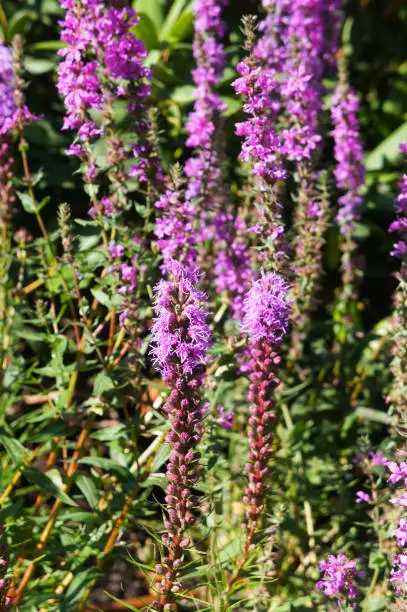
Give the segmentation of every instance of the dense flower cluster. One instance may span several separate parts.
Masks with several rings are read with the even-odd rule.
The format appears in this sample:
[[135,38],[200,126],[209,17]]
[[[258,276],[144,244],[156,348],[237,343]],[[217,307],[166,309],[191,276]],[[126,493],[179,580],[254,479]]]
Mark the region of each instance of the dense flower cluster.
[[254,282],[245,303],[242,329],[248,334],[250,363],[248,368],[250,381],[248,397],[250,402],[248,428],[249,451],[247,469],[249,482],[243,500],[247,507],[246,551],[250,549],[258,520],[264,509],[265,496],[270,486],[268,479],[271,470],[268,464],[272,453],[272,438],[271,426],[275,418],[273,392],[280,383],[277,373],[278,366],[281,360],[280,353],[280,345],[287,333],[291,308],[288,297],[289,287],[284,279],[273,273],[266,273]]
[[210,340],[210,331],[206,321],[207,313],[202,306],[205,296],[194,287],[199,279],[197,272],[192,273],[174,259],[169,266],[170,281],[161,280],[155,290],[155,307],[156,317],[152,331],[152,356],[155,363],[171,390],[165,409],[171,424],[171,430],[167,437],[171,452],[167,468],[168,486],[165,500],[168,514],[164,524],[166,531],[162,540],[167,552],[156,569],[159,576],[157,585],[162,596],[153,604],[153,609],[160,611],[171,609],[171,603],[179,587],[179,574],[183,564],[184,551],[191,543],[185,531],[196,522],[193,510],[198,501],[191,491],[199,476],[198,453],[194,450],[202,437],[202,400],[200,389],[205,370],[206,354]]
[[[397,218],[391,225],[389,229],[390,232],[399,232],[400,236],[400,240],[394,244],[392,255],[401,259],[402,260],[407,261],[407,174],[404,174],[399,185],[400,191],[395,203],[395,209]],[[407,154],[407,143],[401,146],[403,153]]]
[[364,156],[362,144],[360,137],[360,129],[358,116],[359,108],[359,100],[355,92],[346,83],[341,82],[334,93],[331,106],[331,115],[334,128],[332,133],[335,145],[334,152],[337,165],[334,171],[338,188],[346,193],[339,198],[339,210],[337,219],[341,232],[346,235],[350,235],[354,229],[354,224],[360,217],[360,207],[363,201],[360,191],[364,184],[365,173],[362,161]]
[[14,98],[14,92],[12,84],[14,76],[13,71],[12,56],[9,48],[3,45],[0,41],[0,134],[5,134],[10,128],[10,121],[12,121],[16,108],[16,104]]
[[163,256],[163,262],[162,267],[165,272],[168,265],[172,265],[172,259],[182,260],[189,270],[194,268],[196,264],[197,254],[196,246],[197,238],[195,230],[195,209],[191,202],[188,200],[180,177],[174,176],[171,187],[166,190],[155,203],[159,216],[157,216],[156,225],[154,231],[155,235],[158,239],[157,244]]
[[[394,296],[394,317],[392,356],[391,368],[393,376],[393,383],[388,399],[398,412],[402,428],[406,426],[407,406],[407,330],[406,326],[407,312],[407,174],[404,174],[400,185],[400,192],[395,203],[396,220],[390,226],[390,232],[399,232],[400,239],[393,246],[392,255],[402,260],[400,269],[396,276],[398,283]],[[407,143],[401,146],[403,153],[407,154]]]
[[11,184],[13,160],[10,151],[10,143],[7,133],[14,116],[16,108],[12,83],[14,78],[12,58],[10,50],[0,42],[0,227],[7,223],[11,205],[15,198]]
[[245,313],[243,321],[242,328],[248,335],[252,344],[263,340],[271,344],[280,344],[288,332],[289,318],[291,310],[291,306],[288,300],[288,285],[284,279],[272,273],[264,274],[257,280],[253,283],[245,303]]
[[[187,122],[186,129],[188,133],[187,146],[198,149],[200,165],[197,158],[191,158],[186,165],[186,174],[195,177],[204,171],[199,165],[204,166],[205,162],[209,165],[211,161],[210,157],[216,125],[216,115],[224,111],[225,107],[219,95],[214,90],[222,75],[225,61],[223,46],[218,40],[224,36],[224,26],[221,18],[222,6],[227,5],[227,0],[196,0],[194,6],[196,35],[193,46],[194,56],[198,66],[193,71],[193,76],[196,87],[195,93],[196,99],[194,109]],[[210,170],[208,165],[206,172]]]
[[339,602],[348,602],[356,599],[357,594],[355,578],[364,574],[357,570],[357,561],[349,559],[345,554],[341,553],[336,556],[332,555],[328,555],[328,561],[320,561],[320,567],[322,574],[322,580],[316,583],[317,588],[323,591],[328,597],[336,596]]
[[[128,7],[117,8],[105,6],[103,0],[61,0],[61,5],[66,11],[62,26],[61,38],[67,45],[58,52],[63,59],[59,68],[58,89],[64,100],[67,111],[63,128],[77,131],[79,142],[71,146],[68,153],[84,161],[89,154],[85,145],[109,131],[111,122],[110,107],[118,98],[128,101],[128,109],[133,118],[136,141],[130,146],[136,162],[129,174],[146,183],[151,173],[158,175],[158,180],[162,180],[160,165],[150,149],[147,137],[149,125],[145,112],[144,99],[150,95],[150,71],[143,63],[147,53],[143,41],[137,40],[131,30],[140,21],[137,12]],[[116,162],[120,163],[130,156],[127,148],[122,141],[114,145]],[[88,159],[88,178],[91,183],[96,172],[93,161]],[[101,120],[95,119],[94,110],[101,112]]]

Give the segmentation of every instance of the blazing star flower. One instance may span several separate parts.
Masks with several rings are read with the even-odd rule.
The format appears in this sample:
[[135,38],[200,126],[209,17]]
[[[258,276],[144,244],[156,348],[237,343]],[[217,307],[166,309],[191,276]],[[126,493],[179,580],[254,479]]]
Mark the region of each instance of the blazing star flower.
[[274,344],[280,344],[287,333],[291,308],[288,298],[288,293],[289,287],[286,281],[281,277],[273,273],[262,274],[261,278],[254,282],[246,300],[245,307],[245,313],[242,328],[249,336],[250,340],[254,342],[261,340]]
[[183,563],[184,550],[189,546],[189,539],[184,535],[185,529],[195,523],[193,509],[197,502],[191,491],[199,477],[198,454],[194,449],[201,439],[203,411],[200,389],[205,371],[206,355],[210,340],[210,331],[206,321],[207,313],[202,304],[205,300],[205,295],[194,287],[199,279],[198,271],[190,272],[180,263],[172,261],[168,268],[172,280],[161,280],[155,289],[155,301],[154,306],[156,317],[152,331],[152,355],[154,363],[172,390],[164,409],[171,423],[171,430],[167,437],[171,452],[167,469],[168,485],[165,499],[168,515],[164,524],[166,531],[161,540],[168,551],[156,569],[159,576],[158,586],[161,596],[153,605],[153,609],[161,612],[170,609],[174,597],[173,590]]
[[247,507],[246,551],[250,550],[258,519],[264,509],[264,500],[269,487],[268,477],[270,473],[269,460],[272,454],[272,438],[271,426],[275,418],[273,393],[280,382],[277,375],[277,368],[280,361],[279,351],[281,343],[288,330],[289,318],[291,310],[288,298],[288,284],[280,277],[273,273],[266,273],[254,282],[245,302],[242,330],[247,333],[249,342],[248,351],[250,358],[247,368],[250,380],[248,398],[251,403],[248,425],[249,453],[247,467],[248,483],[243,500]]

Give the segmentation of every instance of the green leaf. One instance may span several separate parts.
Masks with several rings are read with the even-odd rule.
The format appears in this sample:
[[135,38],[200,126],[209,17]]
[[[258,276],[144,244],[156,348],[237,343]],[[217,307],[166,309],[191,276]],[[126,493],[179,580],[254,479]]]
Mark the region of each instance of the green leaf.
[[182,106],[183,105],[191,104],[195,99],[195,87],[191,85],[182,85],[174,89],[172,93],[171,100]]
[[395,161],[400,153],[399,145],[407,140],[407,122],[402,125],[383,141],[372,151],[365,157],[365,166],[368,171],[378,170],[382,169],[386,160]]
[[188,0],[175,0],[172,4],[164,23],[160,33],[160,40],[166,40],[170,31],[173,29],[174,25],[177,21],[183,12],[187,5],[189,10],[191,10],[192,2]]
[[130,31],[135,35],[137,39],[143,40],[148,51],[155,49],[159,46],[159,42],[158,33],[155,24],[147,13],[139,13],[140,18],[140,22],[136,26],[132,27]]
[[18,465],[23,464],[27,451],[24,447],[18,440],[14,438],[2,428],[0,428],[0,444],[4,447],[6,451],[14,462]]
[[22,9],[14,13],[11,17],[9,21],[7,32],[7,39],[11,42],[16,34],[25,34],[26,32],[35,20],[37,15],[33,10],[26,9]]
[[103,371],[97,375],[95,379],[93,391],[93,395],[97,397],[103,395],[103,393],[110,390],[114,388],[114,384],[110,376]]
[[83,494],[90,507],[95,510],[99,509],[98,508],[98,498],[97,489],[93,479],[86,475],[78,473],[75,479],[76,484]]
[[162,25],[163,19],[163,13],[162,4],[161,0],[136,0],[133,3],[133,7],[137,10],[139,14],[143,13],[146,14],[156,27],[158,31]]
[[91,438],[101,441],[105,441],[107,442],[114,441],[120,439],[126,438],[126,428],[123,424],[113,426],[104,428],[91,434]]
[[43,58],[35,58],[30,56],[26,56],[24,60],[24,67],[27,72],[34,75],[44,74],[53,70],[56,65],[54,60],[47,59]]
[[158,471],[163,464],[167,461],[170,455],[171,451],[170,447],[167,443],[163,443],[159,448],[157,452],[151,465],[150,471],[153,473]]
[[94,456],[90,457],[84,457],[78,460],[78,463],[83,464],[89,465],[103,469],[107,471],[115,472],[122,478],[128,481],[135,481],[134,477],[129,470],[125,467],[115,462],[110,459],[99,457]]
[[32,214],[36,212],[36,207],[34,202],[29,194],[23,192],[17,191],[17,194],[25,211],[25,212],[30,213]]
[[31,44],[29,48],[32,50],[56,51],[66,47],[66,43],[63,42],[59,40],[52,40],[48,41],[42,41]]
[[25,476],[29,482],[41,488],[46,492],[59,499],[68,505],[73,506],[78,506],[62,489],[62,483],[59,472],[56,470],[51,470],[46,473],[42,473],[34,468],[30,468],[25,471]]
[[193,22],[194,20],[192,10],[188,9],[181,14],[174,24],[169,30],[166,39],[172,43],[178,43],[188,37],[193,30]]
[[98,302],[108,308],[112,307],[111,306],[111,300],[109,296],[106,293],[99,289],[91,289],[91,291],[92,295],[96,298]]

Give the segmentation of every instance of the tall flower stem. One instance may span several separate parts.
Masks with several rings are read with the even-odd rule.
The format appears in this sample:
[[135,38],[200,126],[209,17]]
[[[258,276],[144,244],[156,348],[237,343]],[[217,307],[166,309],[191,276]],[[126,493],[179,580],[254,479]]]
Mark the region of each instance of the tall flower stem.
[[172,280],[160,282],[156,288],[155,308],[156,318],[152,332],[153,348],[153,357],[171,391],[164,409],[169,418],[171,429],[167,437],[171,452],[167,468],[168,485],[165,499],[167,515],[164,525],[166,531],[162,538],[165,553],[156,569],[158,575],[157,584],[159,595],[151,609],[160,612],[176,609],[177,594],[181,589],[182,570],[186,552],[191,543],[186,530],[195,524],[194,508],[198,501],[192,490],[199,477],[199,454],[195,449],[202,436],[202,399],[200,389],[205,372],[206,351],[209,345],[210,332],[206,320],[207,315],[201,305],[206,297],[194,287],[198,280],[198,274],[187,270],[179,263],[171,261],[169,270]]
[[270,489],[270,478],[271,470],[269,463],[273,452],[272,445],[273,438],[272,425],[276,418],[274,394],[280,382],[277,373],[280,362],[281,344],[287,333],[291,308],[288,296],[289,286],[283,278],[273,273],[266,273],[254,282],[245,302],[245,313],[242,326],[243,331],[247,333],[249,343],[248,350],[249,361],[248,365],[250,382],[248,398],[251,403],[249,409],[248,432],[249,451],[247,466],[248,482],[243,499],[246,506],[245,541],[243,550],[228,584],[228,593],[239,578],[246,561],[250,554],[255,548],[255,537],[259,528],[259,522],[266,509],[265,503],[267,494]]

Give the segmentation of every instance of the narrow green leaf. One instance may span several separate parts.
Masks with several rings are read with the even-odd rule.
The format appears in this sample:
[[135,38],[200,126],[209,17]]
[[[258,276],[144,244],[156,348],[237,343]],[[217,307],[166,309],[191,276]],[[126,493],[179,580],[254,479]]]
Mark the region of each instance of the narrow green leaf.
[[110,459],[99,457],[94,456],[90,457],[84,457],[78,460],[78,463],[98,467],[107,471],[115,472],[122,478],[129,481],[134,481],[134,477],[129,470],[125,467],[118,464]]
[[143,13],[148,15],[150,19],[154,24],[158,30],[159,30],[163,22],[164,15],[161,0],[135,0],[133,3],[133,7],[137,10],[139,14]]
[[407,140],[407,122],[402,125],[383,141],[372,151],[365,157],[365,168],[370,171],[382,169],[386,160],[393,161],[397,158],[400,152],[399,148],[401,144]]
[[95,510],[99,509],[98,508],[98,498],[97,489],[93,479],[87,475],[79,473],[75,479],[76,484],[83,494],[90,507]]
[[[67,494],[63,492],[61,486],[57,483],[55,478],[50,477],[49,473],[43,473],[39,471],[34,468],[26,469],[25,476],[30,483],[35,485],[39,487],[46,492],[59,499],[68,505],[73,506],[78,506]],[[51,475],[55,476],[54,474]]]
[[0,443],[4,448],[15,464],[20,465],[23,463],[27,453],[27,451],[21,443],[10,435],[4,429],[0,428]]

